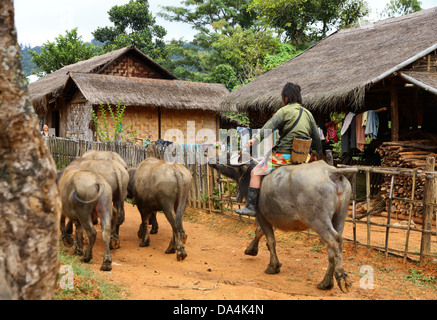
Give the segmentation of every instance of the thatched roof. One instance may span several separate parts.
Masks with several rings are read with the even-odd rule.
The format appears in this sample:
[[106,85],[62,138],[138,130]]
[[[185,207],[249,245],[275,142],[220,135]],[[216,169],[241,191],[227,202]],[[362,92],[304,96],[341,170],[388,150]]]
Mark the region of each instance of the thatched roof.
[[399,73],[400,77],[407,81],[412,83],[425,90],[437,95],[437,73],[426,72],[404,71]]
[[76,73],[70,72],[68,80],[63,94],[68,97],[71,98],[77,88],[81,91],[87,101],[94,105],[102,103],[116,105],[120,98],[122,104],[128,106],[150,106],[174,109],[195,109],[217,111],[236,111],[231,109],[219,109],[219,103],[229,92],[227,88],[222,84],[187,82],[189,81],[153,79],[83,73]]
[[120,57],[128,53],[131,53],[160,72],[166,79],[177,79],[174,75],[155,62],[139,50],[134,46],[130,46],[114,51],[109,53],[94,57],[90,59],[66,66],[48,75],[29,85],[30,97],[34,107],[37,113],[41,113],[45,111],[49,100],[59,95],[63,89],[68,77],[68,72],[99,73],[103,71]]
[[437,12],[437,7],[400,17],[388,19],[360,27],[341,30],[336,32],[287,62],[268,72],[230,94],[220,104],[227,107],[236,107],[241,112],[245,112],[250,108],[256,111],[274,111],[282,106],[280,94],[285,82],[293,82],[300,85],[305,106],[312,110],[326,110],[341,106],[345,109],[357,110],[363,106],[366,89],[390,75],[433,51],[437,49],[437,34],[436,30]]

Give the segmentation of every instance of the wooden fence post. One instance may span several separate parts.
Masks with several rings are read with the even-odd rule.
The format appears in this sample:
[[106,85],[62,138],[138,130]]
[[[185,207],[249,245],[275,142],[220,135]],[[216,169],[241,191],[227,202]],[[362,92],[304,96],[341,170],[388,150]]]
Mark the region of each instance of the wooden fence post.
[[[426,265],[430,259],[429,255],[431,251],[431,234],[426,231],[431,231],[432,227],[432,221],[433,215],[435,208],[433,204],[437,203],[436,202],[437,194],[437,184],[434,178],[426,178],[425,189],[425,193],[424,206],[423,217],[422,230],[423,228],[421,247],[420,262],[420,266]],[[435,171],[435,157],[426,157],[426,171]]]

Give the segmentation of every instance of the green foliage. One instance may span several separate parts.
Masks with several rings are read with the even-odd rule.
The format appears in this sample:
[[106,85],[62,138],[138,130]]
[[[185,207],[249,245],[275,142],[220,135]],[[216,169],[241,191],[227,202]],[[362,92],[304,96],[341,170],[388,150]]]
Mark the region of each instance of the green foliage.
[[223,84],[230,90],[235,87],[238,83],[237,75],[234,69],[228,64],[220,64],[216,66],[215,66],[206,78],[207,82],[214,83],[221,83]]
[[417,0],[390,0],[390,1],[385,7],[381,15],[381,18],[389,17],[393,17],[405,15],[412,13],[417,12],[422,10],[421,6],[421,2]]
[[258,18],[281,34],[282,34],[285,40],[290,42],[295,45],[299,45],[321,40],[331,30],[340,28],[350,26],[369,13],[367,5],[364,0],[282,0],[253,0],[248,9],[257,12]]
[[265,56],[262,67],[264,72],[266,72],[275,68],[285,62],[291,59],[305,50],[302,48],[301,50],[297,49],[293,45],[286,43],[280,43],[278,52],[275,54],[269,54]]
[[410,274],[403,277],[403,278],[412,282],[418,285],[424,285],[426,286],[431,285],[436,283],[436,280],[434,276],[425,276],[421,270],[416,270],[412,268],[411,268],[408,270]]
[[149,11],[149,5],[147,0],[130,0],[128,4],[118,6],[114,6],[108,11],[109,19],[115,26],[109,27],[105,27],[99,28],[93,32],[95,39],[104,43],[103,48],[104,52],[108,52],[131,45],[135,45],[139,49],[159,63],[167,59],[167,54],[164,41],[163,39],[167,32],[164,28],[156,24],[156,20]]
[[213,35],[214,41],[210,40],[201,42],[204,44],[211,43],[203,47],[194,44],[188,45],[182,41],[172,41],[168,46],[169,52],[174,59],[163,66],[172,71],[176,76],[184,80],[217,83],[222,83],[230,90],[263,73],[263,66],[264,60],[267,55],[274,55],[279,52],[281,45],[279,39],[273,36],[272,31],[261,31],[257,33],[253,29],[246,30],[238,26],[234,28],[233,32],[226,35],[222,34],[217,34]]
[[89,59],[101,53],[100,48],[91,44],[84,43],[81,36],[78,37],[77,28],[75,28],[70,31],[67,30],[65,36],[59,35],[54,42],[47,41],[41,48],[41,52],[39,53],[35,51],[28,51],[31,56],[31,61],[38,67],[31,72],[34,74],[42,75],[43,73],[48,74],[53,72],[63,67],[80,61]]
[[224,115],[237,120],[244,124],[249,125],[250,125],[250,121],[248,115],[245,113],[229,112],[225,112]]
[[209,34],[210,32],[225,33],[232,32],[232,29],[239,26],[245,29],[252,28],[256,21],[256,16],[248,8],[251,0],[223,0],[219,1],[215,0],[181,0],[182,6],[177,7],[173,6],[162,6],[164,12],[159,13],[159,15],[170,21],[175,21],[187,23],[202,34]]
[[171,42],[168,46],[171,57],[177,57],[164,66],[173,72],[176,76],[185,80],[207,82],[222,83],[230,90],[263,72],[262,65],[264,58],[267,54],[275,55],[279,48],[280,41],[275,36],[272,30],[268,30],[260,25],[256,16],[249,8],[250,0],[186,0],[181,2],[182,6],[164,6],[160,15],[168,20],[183,22],[189,24],[199,32],[192,43],[188,45],[181,40]]
[[60,282],[65,274],[59,273],[57,285],[57,289],[55,293],[55,300],[88,300],[92,299],[107,300],[117,300],[121,299],[122,293],[126,290],[120,286],[111,284],[106,282],[96,274],[90,270],[88,266],[79,261],[79,257],[68,254],[65,249],[59,250],[59,260],[61,265],[67,265],[72,267],[74,279],[73,288],[60,289]]
[[[123,128],[123,121],[124,113],[126,106],[121,106],[121,101],[120,99],[115,107],[114,111],[109,103],[105,106],[102,102],[99,107],[100,115],[100,120],[97,116],[93,109],[92,112],[92,118],[96,129],[97,135],[99,140],[104,141],[116,141],[118,135],[121,140],[131,143],[135,142],[135,140],[137,133],[136,131],[132,131],[132,123]],[[108,120],[107,111],[109,112],[109,118]],[[110,125],[109,119],[112,121]]]
[[262,31],[256,32],[250,28],[246,30],[237,26],[229,36],[220,35],[216,41],[212,44],[213,51],[211,53],[210,57],[212,65],[217,65],[219,62],[228,64],[233,68],[240,83],[247,79],[255,77],[263,73],[262,66],[266,55],[276,54],[279,50],[280,44],[280,40],[273,36],[273,31]]

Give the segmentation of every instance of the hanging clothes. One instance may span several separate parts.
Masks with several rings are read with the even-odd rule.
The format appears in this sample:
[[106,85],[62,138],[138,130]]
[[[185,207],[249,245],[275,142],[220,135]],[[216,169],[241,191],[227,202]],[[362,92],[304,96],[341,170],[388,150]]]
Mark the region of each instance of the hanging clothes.
[[377,135],[379,123],[379,119],[375,111],[373,110],[369,110],[368,113],[367,118],[367,122],[365,131],[365,135],[366,135],[373,139],[377,138]]
[[366,110],[362,115],[362,126],[366,127],[367,123],[367,119],[368,113]]
[[[356,138],[356,118],[354,113],[349,113],[347,117],[348,118],[349,116],[348,123],[348,124],[344,133],[341,137],[341,141],[342,153],[347,153],[353,149],[356,148],[357,139]],[[345,126],[343,124],[342,133]],[[349,115],[352,114],[351,116]],[[345,120],[346,122],[346,117]]]
[[345,118],[343,122],[343,125],[341,131],[341,136],[343,136],[349,128],[354,117],[355,117],[355,113],[351,112],[349,112]]
[[362,113],[357,115],[356,116],[356,148],[362,152],[364,152],[365,144],[365,126],[363,126],[363,120],[364,114]]
[[322,129],[320,127],[316,128],[318,129],[318,133],[319,133],[320,140],[325,140],[325,136]]

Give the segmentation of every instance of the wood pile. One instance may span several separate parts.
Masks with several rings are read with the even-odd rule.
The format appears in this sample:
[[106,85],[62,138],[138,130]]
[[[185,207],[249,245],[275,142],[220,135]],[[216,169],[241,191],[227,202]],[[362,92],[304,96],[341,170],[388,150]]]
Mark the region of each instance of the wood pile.
[[[413,141],[393,142],[386,142],[381,145],[379,152],[382,158],[381,167],[412,168],[411,169],[425,170],[427,157],[433,157],[437,159],[437,148],[431,140],[411,140]],[[410,202],[394,198],[411,199],[413,184],[413,177],[404,175],[396,175],[394,181],[392,206],[391,210],[392,214],[408,214],[410,206]],[[417,177],[415,182],[414,199],[412,212],[413,216],[421,216],[423,209],[422,202],[425,185],[425,178],[421,177]],[[386,174],[381,187],[382,197],[386,199],[386,209],[388,212],[389,200],[388,202],[391,183],[391,175]]]

